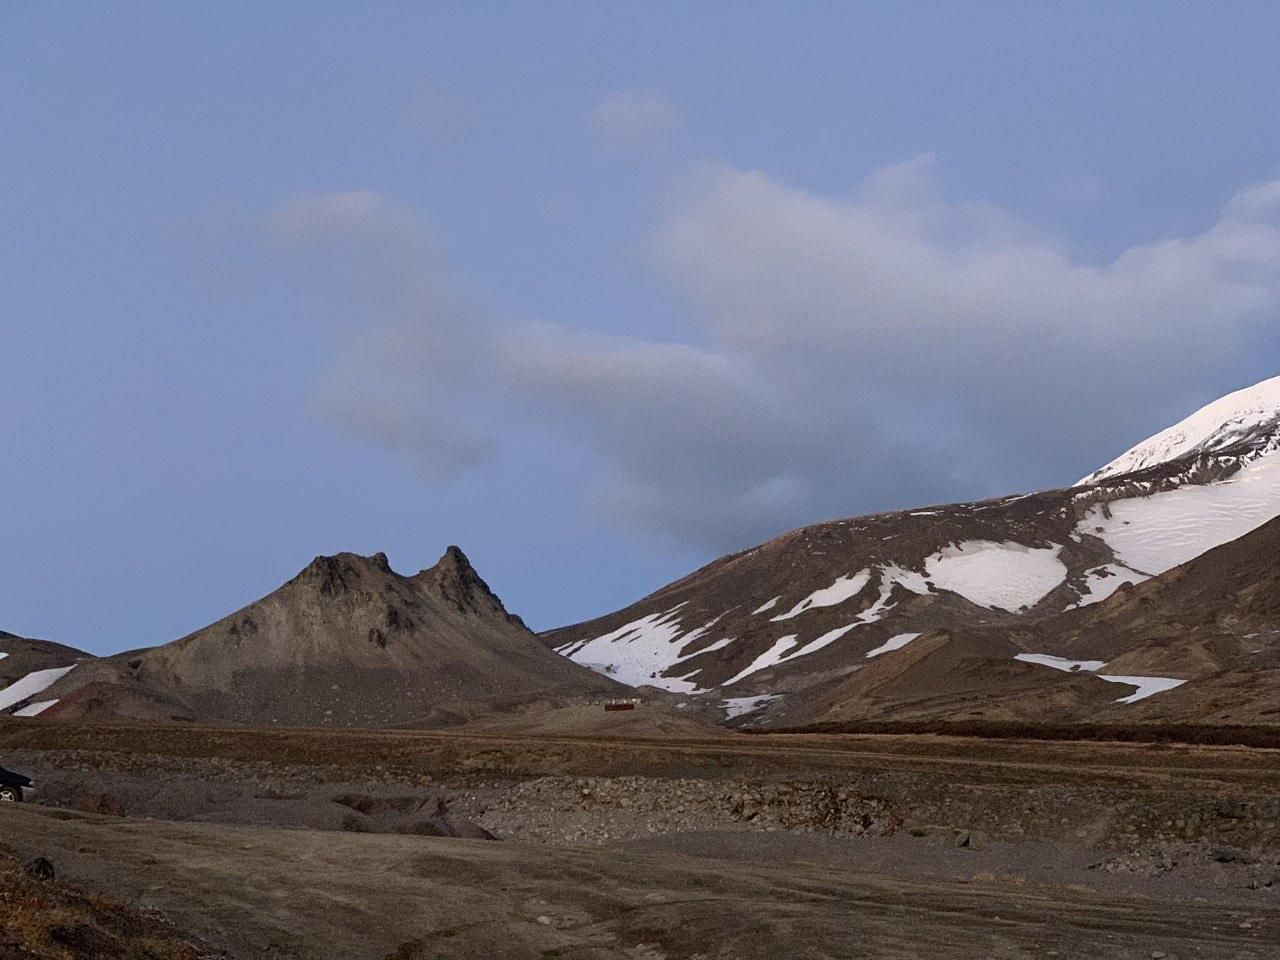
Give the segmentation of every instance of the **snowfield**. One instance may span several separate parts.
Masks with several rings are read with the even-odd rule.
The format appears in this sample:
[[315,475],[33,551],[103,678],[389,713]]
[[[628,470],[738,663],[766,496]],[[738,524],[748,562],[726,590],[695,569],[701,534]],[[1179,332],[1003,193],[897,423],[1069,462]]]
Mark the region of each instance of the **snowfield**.
[[1238,538],[1280,515],[1280,454],[1272,454],[1252,462],[1229,479],[1206,485],[1189,485],[1153,495],[1112,501],[1107,515],[1101,507],[1093,507],[1077,527],[1079,533],[1101,537],[1124,565],[1151,577],[1193,559],[1211,549]]
[[1060,546],[1034,548],[1011,542],[970,541],[942,549],[925,561],[925,574],[935,587],[959,594],[977,605],[1017,612],[1033,606],[1065,581],[1068,575],[1067,567],[1059,559]]

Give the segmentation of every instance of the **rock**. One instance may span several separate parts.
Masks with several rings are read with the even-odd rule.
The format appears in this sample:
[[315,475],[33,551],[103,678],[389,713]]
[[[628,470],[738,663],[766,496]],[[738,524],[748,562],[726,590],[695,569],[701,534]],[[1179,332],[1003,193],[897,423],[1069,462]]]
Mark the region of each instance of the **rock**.
[[52,863],[43,857],[35,857],[24,864],[23,871],[26,876],[38,880],[52,880],[55,876],[55,869]]
[[123,806],[117,797],[107,791],[82,800],[77,804],[77,808],[84,812],[110,816],[124,816]]
[[977,850],[981,850],[989,847],[989,839],[986,835],[979,831],[964,831],[956,838],[956,845],[963,848]]

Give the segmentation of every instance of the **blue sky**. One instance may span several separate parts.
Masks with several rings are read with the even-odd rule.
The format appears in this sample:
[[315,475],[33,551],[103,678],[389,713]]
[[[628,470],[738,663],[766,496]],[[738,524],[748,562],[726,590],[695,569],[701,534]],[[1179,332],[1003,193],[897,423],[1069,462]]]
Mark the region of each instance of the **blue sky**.
[[1280,66],[1275,3],[923,4],[6,4],[0,6],[0,342],[5,378],[0,414],[0,628],[105,652],[177,638],[265,593],[322,552],[384,550],[402,572],[431,565],[449,542],[461,544],[510,607],[541,629],[613,610],[727,550],[827,517],[1068,483],[1212,397],[1280,371]]

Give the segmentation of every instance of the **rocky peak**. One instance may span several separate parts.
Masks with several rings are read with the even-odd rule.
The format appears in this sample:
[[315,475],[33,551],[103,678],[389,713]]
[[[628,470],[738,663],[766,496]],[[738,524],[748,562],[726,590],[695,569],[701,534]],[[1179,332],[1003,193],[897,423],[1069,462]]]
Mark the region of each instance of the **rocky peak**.
[[516,624],[524,625],[520,618],[507,612],[502,602],[475,569],[463,551],[457,545],[450,545],[441,558],[435,565],[422,571],[414,578],[421,584],[431,589],[462,614],[498,615]]
[[331,556],[318,556],[291,582],[306,582],[315,584],[322,595],[334,596],[349,592],[364,575],[369,573],[392,574],[387,556],[381,552],[368,557],[350,552],[342,552]]

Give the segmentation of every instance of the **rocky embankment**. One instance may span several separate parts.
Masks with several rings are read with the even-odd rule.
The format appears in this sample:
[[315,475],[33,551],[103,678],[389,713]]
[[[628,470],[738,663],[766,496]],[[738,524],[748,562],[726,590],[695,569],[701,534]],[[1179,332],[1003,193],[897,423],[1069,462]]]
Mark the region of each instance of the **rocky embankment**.
[[882,837],[916,838],[968,849],[1039,844],[1090,851],[1095,870],[1145,877],[1206,868],[1235,885],[1280,892],[1280,796],[1203,787],[1143,789],[1082,779],[1071,783],[964,783],[935,773],[873,769],[818,774],[728,771],[717,777],[605,776],[500,776],[497,772],[411,771],[399,765],[306,764],[86,750],[17,752],[10,761],[37,776],[44,803],[108,815],[363,832],[482,837],[540,843],[601,845],[703,831],[813,833],[837,838]]

